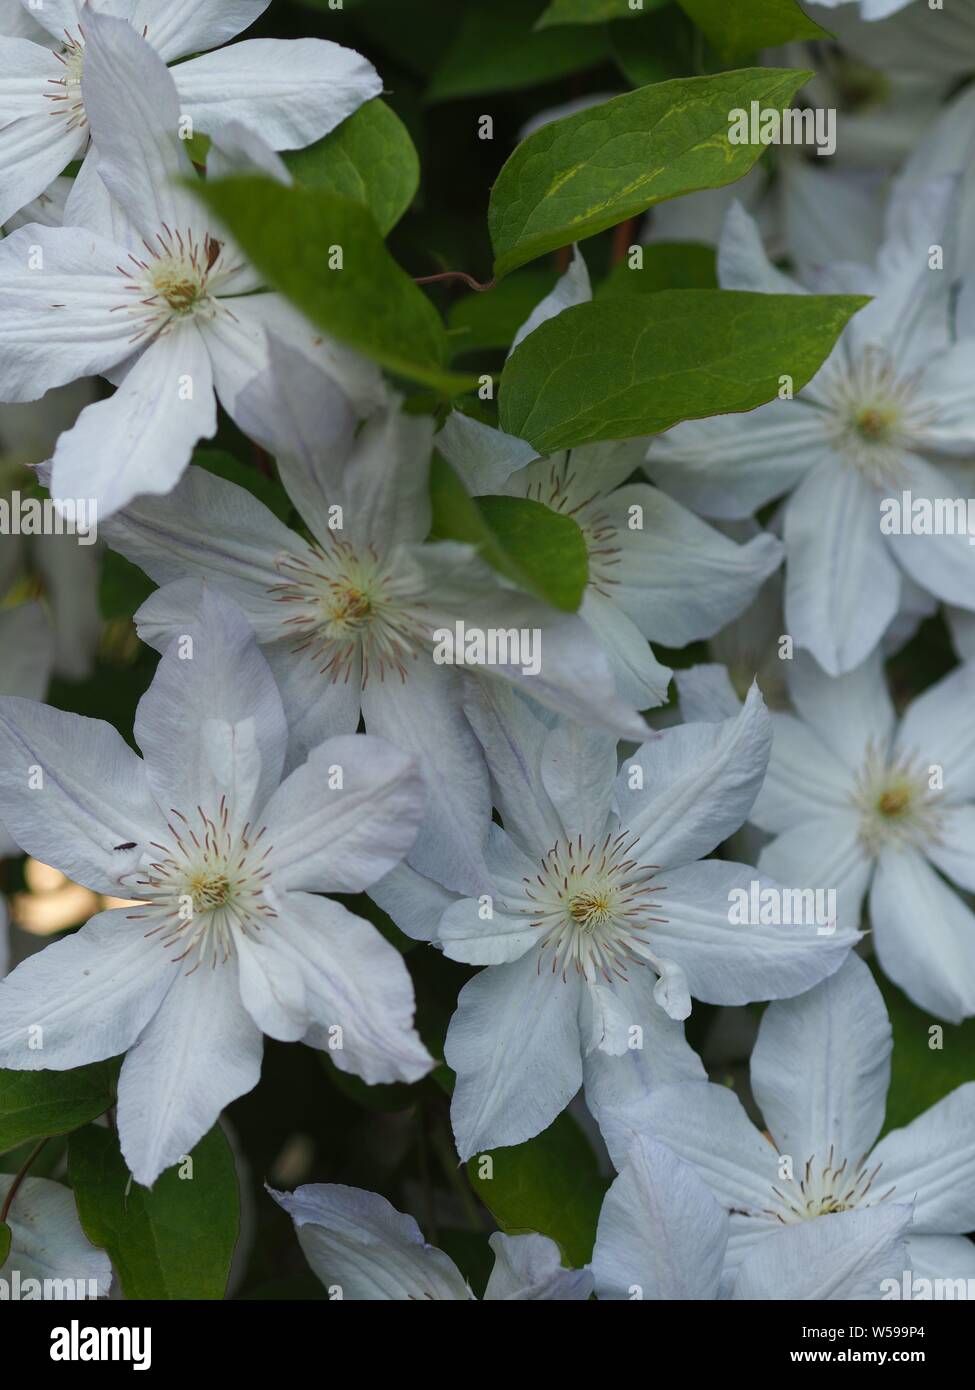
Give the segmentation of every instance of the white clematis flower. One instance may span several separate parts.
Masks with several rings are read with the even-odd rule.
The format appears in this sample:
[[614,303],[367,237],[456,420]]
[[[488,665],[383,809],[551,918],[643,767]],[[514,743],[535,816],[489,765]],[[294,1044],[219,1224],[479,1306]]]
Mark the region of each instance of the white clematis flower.
[[[827,362],[795,400],[776,400],[750,413],[683,423],[652,442],[645,465],[652,478],[703,515],[737,519],[788,493],[784,516],[787,631],[833,676],[854,668],[876,647],[901,604],[902,569],[924,589],[948,602],[975,607],[975,552],[966,535],[885,534],[881,528],[883,499],[950,499],[959,495],[948,460],[975,452],[975,338],[953,340],[950,319],[951,270],[930,268],[931,247],[941,245],[956,184],[948,178],[898,188],[888,209],[887,235],[874,268],[838,264],[817,276],[816,290],[874,294],[874,300],[852,319]],[[803,288],[770,265],[753,223],[738,206],[728,216],[719,255],[719,277],[724,288],[799,294]]]
[[[108,1256],[89,1242],[78,1218],[73,1193],[58,1182],[28,1176],[22,1181],[11,1202],[5,1221],[11,1232],[11,1246],[7,1261],[0,1263],[0,1281],[9,1292],[4,1295],[22,1299],[81,1299],[107,1296],[112,1282],[112,1270]],[[4,1207],[15,1175],[0,1173],[0,1209]]]
[[[0,15],[0,73],[0,224],[44,192],[69,164],[86,156],[92,121],[86,81],[88,45],[97,17],[104,14],[125,22],[167,63],[189,58],[173,68],[181,116],[190,118],[194,129],[219,139],[238,121],[258,132],[275,150],[302,147],[324,136],[366,101],[381,94],[382,83],[372,64],[355,52],[323,39],[249,40],[209,54],[248,27],[267,9],[270,0],[96,0],[45,0],[39,5],[23,0],[20,9],[7,3]],[[123,91],[114,118],[123,125],[133,112],[132,93]],[[33,23],[28,37],[14,22],[21,16]]]
[[[380,1194],[342,1185],[310,1184],[289,1193],[267,1190],[293,1219],[301,1246],[312,1270],[331,1293],[347,1301],[469,1301],[475,1298],[466,1280],[449,1255],[426,1242],[414,1218],[399,1212]],[[496,1261],[484,1293],[484,1301],[559,1300],[586,1300],[592,1289],[591,1274],[562,1267],[558,1247],[551,1239],[537,1234],[510,1236],[497,1232],[489,1238]]]
[[433,1065],[413,1028],[413,990],[401,957],[372,926],[319,893],[359,893],[388,871],[410,847],[423,812],[422,786],[411,759],[378,739],[354,736],[329,740],[281,782],[287,734],[278,688],[241,612],[220,594],[200,592],[197,611],[164,655],[135,719],[139,758],[110,725],[14,698],[0,699],[0,814],[25,851],[95,891],[140,903],[99,913],[76,934],[28,958],[0,986],[0,1066],[20,1070],[64,1070],[126,1052],[119,1085],[118,1124],[122,1151],[136,1180],[148,1185],[207,1133],[225,1106],[257,1084],[263,1035],[329,1048],[335,1064],[371,1083],[418,1079]]
[[[838,972],[801,997],[771,1004],[763,1016],[751,1063],[751,1087],[770,1138],[752,1123],[734,1092],[723,1086],[700,1081],[661,1088],[600,1117],[604,1137],[619,1166],[626,1163],[635,1136],[648,1136],[666,1145],[698,1171],[731,1219],[725,1269],[731,1275],[748,1255],[786,1229],[805,1224],[823,1227],[822,1240],[833,1238],[833,1224],[841,1213],[863,1213],[867,1236],[876,1211],[913,1205],[913,1223],[906,1233],[910,1266],[919,1277],[975,1277],[975,1247],[963,1234],[975,1228],[975,1083],[960,1086],[909,1125],[875,1141],[882,1127],[890,1075],[891,1031],[883,1000],[867,966],[852,954]],[[877,1217],[876,1234],[885,1235],[883,1220]]]
[[[704,858],[743,823],[764,777],[771,737],[769,717],[756,686],[740,714],[724,723],[670,727],[636,750],[618,773],[615,741],[563,721],[547,723],[516,695],[468,710],[492,766],[495,801],[505,829],[492,825],[485,856],[493,880],[490,894],[458,901],[447,908],[439,925],[439,941],[450,958],[490,967],[464,986],[446,1038],[445,1059],[458,1075],[451,1106],[454,1132],[460,1157],[526,1140],[548,1126],[581,1088],[584,1058],[601,1051],[618,1060],[652,1042],[664,1016],[681,1021],[691,1010],[691,997],[725,1005],[796,994],[836,970],[857,936],[844,925],[822,935],[812,926],[732,925],[731,894],[757,880],[754,868]],[[598,1102],[605,1105],[610,1081],[603,1077]]]
[[[749,605],[767,577],[779,568],[784,550],[776,538],[764,532],[740,546],[710,527],[659,489],[626,480],[641,467],[646,440],[598,443],[539,458],[530,445],[454,411],[437,437],[437,448],[454,467],[472,495],[494,494],[531,499],[573,519],[581,529],[588,550],[589,582],[579,613],[613,667],[619,691],[641,710],[664,703],[671,672],[657,661],[647,639],[676,648],[712,635]],[[592,297],[584,261],[577,250],[571,267],[516,334],[515,346],[548,319]]]
[[[381,399],[379,371],[334,345],[311,346],[321,336],[276,294],[254,293],[261,285],[191,193],[173,181],[193,174],[179,135],[180,99],[172,76],[154,50],[124,21],[95,13],[87,20],[84,89],[99,165],[84,188],[79,176],[72,226],[23,226],[0,243],[0,396],[9,401],[33,400],[50,388],[91,374],[108,374],[119,386],[112,398],[87,407],[75,427],[61,436],[52,461],[51,491],[60,498],[95,498],[102,519],[136,495],[166,493],[180,476],[198,439],[215,433],[217,396],[232,415],[239,391],[266,364],[266,327],[273,324],[327,359],[359,399]],[[236,144],[253,145],[256,138],[243,131]]]
[[[461,706],[465,681],[514,681],[542,702],[625,736],[643,736],[647,728],[630,703],[615,693],[612,672],[581,619],[517,590],[479,558],[471,546],[452,542],[424,543],[430,529],[429,471],[433,425],[428,418],[405,415],[397,406],[376,413],[357,434],[354,412],[331,381],[300,354],[271,339],[272,371],[241,398],[247,426],[277,452],[283,481],[313,537],[310,542],[285,526],[247,491],[194,467],[168,499],[134,504],[102,528],[107,541],[163,585],[193,574],[228,592],[248,615],[280,684],[290,725],[292,760],[332,733],[355,731],[361,714],[367,729],[414,753],[428,785],[429,814],[409,860],[422,873],[464,893],[481,891],[484,883],[482,844],[490,816],[487,770]],[[527,675],[513,653],[503,665],[458,667],[436,662],[437,630],[453,631],[457,620],[474,629],[535,630],[540,634],[538,673]],[[158,647],[182,629],[182,581],[151,597],[136,616],[143,639]]]
[[806,1222],[777,1231],[747,1254],[732,1278],[722,1278],[731,1224],[729,1216],[694,1168],[658,1141],[640,1135],[631,1143],[624,1166],[603,1200],[591,1265],[599,1299],[668,1301],[711,1300],[722,1297],[745,1300],[832,1300],[880,1299],[883,1279],[892,1278],[899,1284],[909,1264],[905,1238],[912,1219],[911,1205],[897,1204],[836,1215],[830,1222]]
[[789,688],[796,714],[773,714],[774,739],[768,775],[750,816],[755,825],[775,836],[758,861],[762,870],[786,881],[836,889],[841,920],[857,923],[867,891],[876,954],[884,970],[921,1008],[953,1022],[975,1013],[975,916],[945,879],[967,892],[975,891],[975,742],[971,715],[975,698],[975,664],[965,663],[914,700],[897,722],[887,688],[881,658],[878,654],[839,680],[827,678],[807,659],[790,663]]

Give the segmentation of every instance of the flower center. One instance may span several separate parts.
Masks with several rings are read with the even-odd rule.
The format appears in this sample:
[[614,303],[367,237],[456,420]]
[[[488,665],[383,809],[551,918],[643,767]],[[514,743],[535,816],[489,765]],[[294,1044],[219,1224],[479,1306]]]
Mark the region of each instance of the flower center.
[[934,421],[935,415],[930,406],[918,399],[919,373],[898,376],[890,357],[879,347],[869,345],[855,362],[833,366],[826,377],[823,388],[828,412],[827,429],[834,444],[850,464],[875,486],[886,487],[902,484],[907,480],[901,454],[914,435]]
[[602,512],[589,512],[590,508],[600,495],[598,491],[578,501],[574,489],[576,475],[571,470],[572,451],[568,450],[563,462],[551,461],[548,478],[530,482],[525,491],[526,498],[537,501],[575,520],[579,526],[586,544],[589,563],[589,585],[604,597],[610,597],[609,588],[619,583],[611,571],[620,563],[620,548],[615,544],[617,531],[608,515]]
[[786,1226],[818,1217],[873,1206],[888,1199],[896,1188],[879,1192],[875,1184],[882,1165],[878,1163],[870,1170],[864,1157],[852,1166],[846,1158],[838,1166],[835,1162],[834,1148],[831,1144],[825,1165],[817,1166],[816,1155],[807,1159],[800,1176],[785,1180],[772,1187],[773,1204],[764,1212]]
[[625,830],[614,837],[611,831],[601,843],[586,847],[581,836],[575,841],[558,841],[546,855],[535,878],[524,880],[531,907],[522,909],[541,933],[538,970],[545,955],[551,954],[551,970],[566,982],[570,967],[594,984],[598,975],[611,983],[613,976],[626,981],[629,964],[650,965],[646,935],[651,923],[664,923],[666,919],[654,914],[659,907],[652,895],[665,889],[652,882],[658,867],[639,863],[629,855],[637,842]]
[[87,124],[81,86],[84,63],[84,35],[80,28],[76,36],[65,30],[65,39],[60,52],[53,53],[65,70],[62,78],[48,79],[48,85],[56,90],[43,93],[47,98],[55,103],[52,114],[66,119],[68,128],[85,128]]
[[370,547],[360,552],[342,538],[335,538],[327,549],[311,545],[305,554],[279,557],[276,569],[286,578],[270,591],[276,602],[293,606],[295,612],[281,622],[287,631],[300,639],[292,651],[307,653],[310,659],[323,662],[319,670],[333,682],[350,680],[357,658],[361,658],[363,687],[372,675],[382,681],[394,673],[405,682],[410,663],[425,643],[425,630],[418,611],[425,607],[413,585],[391,571]]
[[222,283],[240,267],[227,264],[224,244],[206,232],[201,238],[189,228],[172,230],[165,223],[152,242],[144,241],[146,259],[129,254],[130,267],[117,266],[125,282],[125,291],[132,299],[113,308],[112,312],[126,312],[137,321],[133,342],[170,330],[176,323],[195,316],[211,319],[223,312],[236,321],[235,316],[214,293]]
[[869,853],[875,856],[886,846],[899,848],[926,843],[937,837],[942,826],[941,794],[931,788],[919,755],[911,753],[892,759],[885,755],[871,742],[868,746],[865,760],[855,779],[851,799],[860,816],[859,832],[861,841]]
[[158,938],[165,949],[173,951],[173,963],[193,959],[190,973],[208,960],[213,968],[234,956],[236,935],[256,939],[266,922],[277,915],[265,899],[264,886],[270,874],[265,864],[272,846],[262,844],[264,829],[251,836],[249,823],[240,831],[232,830],[226,798],[222,798],[216,817],[210,817],[199,806],[193,819],[174,809],[168,827],[172,843],[152,843],[151,848],[160,857],[120,878],[120,884],[145,906],[127,915],[154,923],[145,935]]

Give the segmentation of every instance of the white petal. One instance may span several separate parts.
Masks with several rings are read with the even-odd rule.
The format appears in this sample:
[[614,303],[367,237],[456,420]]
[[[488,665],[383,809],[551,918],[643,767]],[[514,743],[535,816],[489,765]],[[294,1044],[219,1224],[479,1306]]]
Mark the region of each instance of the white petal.
[[945,798],[952,805],[975,798],[975,730],[971,716],[975,694],[975,661],[962,665],[925,691],[908,706],[898,730],[895,747],[899,753],[919,755],[925,766],[938,764],[943,769]]
[[[659,663],[642,632],[619,606],[589,585],[578,614],[589,630],[589,645],[602,655],[612,674],[619,700],[638,709],[653,708],[666,702],[671,671]],[[641,735],[631,727],[627,730],[617,727],[618,736],[635,738]],[[593,723],[591,716],[581,722]]]
[[242,933],[238,934],[235,941],[241,999],[248,1013],[262,1032],[281,1041],[298,1041],[305,1035],[311,1023],[304,980],[300,967],[277,948],[271,932],[256,940]]
[[975,1121],[975,1082],[958,1087],[907,1126],[887,1134],[873,1151],[870,1162],[882,1164],[877,1180],[884,1192],[893,1185],[896,1202],[915,1201],[915,1228],[919,1233],[940,1234],[962,1234],[975,1230],[975,1145],[971,1142]]
[[516,332],[508,355],[510,356],[522,341],[544,323],[555,317],[566,309],[591,301],[592,291],[587,265],[578,247],[573,245],[572,257],[568,269],[560,277],[552,291],[537,304],[527,319]]
[[75,128],[70,128],[63,119],[52,119],[51,110],[45,109],[34,114],[24,115],[0,127],[0,160],[4,169],[3,193],[0,197],[0,223],[7,223],[28,204],[39,197],[84,149],[85,133]]
[[805,1159],[815,1154],[824,1157],[832,1145],[838,1161],[847,1156],[851,1164],[870,1151],[883,1125],[890,1074],[892,1032],[883,999],[869,969],[859,958],[851,954],[836,973],[800,997],[771,1004],[763,1016],[751,1061],[751,1085],[757,1103],[780,1152]]
[[[963,1297],[969,1297],[975,1278],[975,1243],[963,1236],[913,1235],[908,1242],[908,1263],[915,1279],[965,1280]],[[956,1290],[959,1286],[953,1284],[951,1293],[943,1292],[942,1297],[958,1297]]]
[[148,26],[150,42],[167,61],[209,49],[228,42],[250,26],[267,10],[270,0],[169,0],[161,13],[155,0],[122,0],[122,4],[133,9],[132,22],[141,33],[143,25]]
[[[42,114],[47,116],[49,131],[52,136],[61,133],[62,120],[50,118],[58,108],[51,103],[51,83],[64,78],[64,67],[48,46],[24,38],[4,37],[0,51],[0,125],[5,126],[21,118]],[[79,133],[75,132],[74,139],[78,139]]]
[[121,896],[118,876],[123,867],[115,847],[128,841],[146,842],[158,837],[163,822],[151,794],[144,765],[111,725],[14,697],[0,698],[0,817],[25,851],[97,892]]
[[835,811],[799,820],[761,849],[758,861],[759,870],[779,882],[797,888],[835,890],[838,921],[844,932],[859,928],[863,901],[872,874],[872,862],[859,840],[859,822],[852,812]]
[[445,1253],[426,1243],[413,1217],[400,1213],[378,1194],[334,1184],[310,1184],[297,1189],[293,1194],[268,1190],[294,1221],[301,1246],[311,1268],[333,1297],[339,1293],[345,1301],[468,1300],[472,1296],[459,1270]]
[[883,969],[917,1005],[936,1016],[956,1023],[975,1013],[975,915],[915,849],[891,850],[881,854],[870,895],[870,916],[878,959]]
[[[533,881],[539,869],[539,862],[528,858],[499,826],[492,824],[488,829],[484,851],[491,892],[480,896],[455,899],[446,906],[437,928],[437,939],[449,958],[469,963],[494,965],[517,960],[544,938],[535,921],[537,906],[526,892],[527,883]],[[485,917],[486,906],[490,908],[491,916]]]
[[[703,522],[659,489],[634,484],[620,489],[595,504],[617,528],[612,545],[617,551],[611,571],[613,599],[648,638],[675,648],[711,636],[743,612],[753,600],[761,584],[780,567],[784,551],[779,540],[764,532],[740,546]],[[642,529],[629,529],[628,520],[633,508],[642,521]]]
[[369,895],[376,904],[391,917],[398,928],[414,940],[430,942],[437,939],[439,923],[445,911],[456,899],[456,895],[403,863],[392,870],[370,888]]
[[808,649],[828,674],[836,676],[859,665],[876,647],[899,607],[900,573],[879,529],[877,494],[854,468],[840,468],[831,461],[815,469],[803,481],[786,506],[784,536],[787,555],[785,606],[787,628],[799,646]]
[[0,242],[0,370],[5,400],[36,400],[52,387],[103,372],[132,354],[132,324],[125,314],[112,312],[125,303],[124,279],[117,267],[121,249],[104,239],[78,229],[35,225],[18,229]]
[[481,422],[455,409],[447,417],[435,440],[436,448],[458,473],[472,495],[500,493],[511,476],[534,460],[537,451],[527,442]]
[[595,1279],[595,1291],[600,1299],[684,1300],[710,1300],[717,1297],[728,1234],[728,1218],[696,1171],[663,1144],[641,1137],[633,1142],[625,1166],[606,1194],[600,1213],[591,1266]]
[[[74,536],[64,534],[36,538],[39,543],[33,547],[33,562],[43,582],[50,606],[49,619],[52,626],[54,668],[56,673],[72,680],[84,680],[91,675],[102,629],[102,621],[98,603],[100,555],[96,546],[80,544]],[[35,630],[28,645],[45,644],[45,638]],[[43,670],[43,659],[38,658],[39,666]]]
[[151,1186],[160,1174],[183,1157],[208,1133],[225,1107],[258,1084],[263,1047],[262,1035],[241,1002],[235,962],[229,961],[215,968],[192,969],[176,978],[163,1003],[124,1060],[119,1082],[117,1119],[121,1149],[133,1177],[144,1186]]
[[152,340],[110,398],[93,404],[84,409],[73,429],[61,435],[52,461],[52,492],[62,498],[92,497],[97,503],[100,517],[107,517],[139,495],[167,493],[182,475],[197,442],[216,433],[217,420],[209,358],[202,337],[193,324],[185,324]]
[[756,1245],[741,1262],[731,1297],[738,1300],[880,1300],[886,1279],[901,1281],[902,1272],[909,1267],[906,1236],[911,1224],[911,1206],[893,1204],[831,1214],[780,1229]]
[[688,723],[718,723],[736,716],[741,706],[741,700],[731,680],[727,667],[715,664],[701,664],[675,672],[674,676],[683,722]]
[[[854,788],[854,775],[851,769],[823,740],[817,729],[790,714],[772,712],[773,739],[767,777],[755,801],[750,818],[754,824],[771,833],[782,831],[820,816],[839,814],[849,819],[852,815],[851,795]],[[849,676],[830,682],[837,687]],[[844,729],[839,736],[845,738],[848,732]]]
[[54,659],[54,634],[43,609],[37,601],[31,601],[0,612],[0,648],[4,653],[4,663],[0,673],[0,694],[21,696],[33,700],[42,700],[46,694]]
[[82,87],[85,108],[99,160],[98,173],[142,237],[152,246],[166,229],[195,230],[200,243],[205,225],[200,205],[178,182],[194,174],[184,143],[179,138],[182,109],[173,79],[158,53],[127,21],[90,10],[85,17],[85,54]]
[[412,1025],[415,1005],[412,982],[401,955],[370,924],[329,899],[305,893],[286,893],[278,902],[279,913],[271,930],[276,948],[300,967],[305,982],[309,1014],[316,1020],[303,1039],[309,1045],[326,1051],[338,1069],[356,1074],[370,1084],[417,1080],[429,1072],[434,1063]]
[[462,988],[447,1034],[444,1058],[457,1075],[451,1110],[456,1146],[462,1160],[485,1149],[522,1143],[549,1126],[577,1092],[583,1083],[578,1016],[581,983],[573,973],[567,981],[537,969],[535,952],[517,961],[484,970]]
[[254,127],[275,150],[301,148],[327,135],[365,102],[382,94],[382,81],[371,63],[353,50],[323,39],[302,38],[289,40],[252,39],[191,59],[173,69],[182,108],[191,116],[197,129],[219,138],[229,123],[237,122]]
[[[96,1283],[99,1297],[107,1297],[112,1281],[112,1269],[108,1256],[88,1241],[78,1217],[73,1193],[59,1183],[42,1178],[27,1177],[19,1187],[6,1218],[12,1237],[9,1258],[0,1268],[0,1276],[8,1287],[15,1270],[19,1273],[22,1290],[27,1279],[47,1280],[70,1281],[79,1297],[87,1297],[87,1281]],[[0,1174],[0,1205],[7,1196],[14,1179],[14,1174]]]
[[[744,823],[765,773],[771,744],[771,728],[768,713],[756,684],[752,686],[740,715],[720,724],[696,724],[667,728],[625,760],[616,787],[621,823],[633,834],[640,835],[639,856],[643,862],[666,866],[683,864],[707,854]],[[631,768],[642,768],[642,791],[630,788]]]
[[926,856],[940,871],[969,892],[975,892],[975,806],[968,804],[960,806],[949,805],[942,808],[937,836],[925,845]]
[[593,1281],[588,1271],[567,1269],[562,1266],[559,1248],[554,1241],[543,1235],[529,1234],[511,1236],[495,1231],[488,1240],[495,1257],[495,1263],[484,1293],[484,1301],[585,1301],[592,1291]]
[[290,774],[264,808],[263,819],[273,851],[267,861],[277,888],[352,893],[365,891],[392,869],[411,847],[424,812],[424,788],[418,768],[409,755],[373,736],[352,735],[331,739],[314,750],[305,763]]
[[[887,537],[894,558],[918,584],[947,603],[970,604],[975,586],[975,547],[966,528],[953,534],[924,534],[912,531]],[[949,475],[915,455],[908,455],[903,459],[906,471],[905,489],[910,491],[915,505],[924,499],[936,504],[949,502],[960,495]],[[962,506],[968,507],[968,498],[962,495]]]
[[118,1055],[132,1045],[163,1003],[175,977],[172,963],[156,941],[145,939],[145,922],[131,919],[124,908],[98,913],[81,930],[30,955],[0,985],[0,1058],[4,1067],[23,1071],[71,1069]]
[[[145,757],[147,774],[160,806],[191,817],[200,806],[212,820],[219,814],[220,797],[226,792],[230,817],[240,826],[264,805],[279,782],[288,733],[277,688],[247,621],[237,606],[219,592],[201,585],[196,611],[184,634],[173,642],[160,661],[152,683],[136,709],[135,737]],[[235,777],[246,777],[238,787],[251,793],[237,799],[232,796]],[[235,731],[230,744],[218,725]]]
[[789,669],[789,693],[799,715],[813,730],[821,741],[847,768],[859,771],[871,743],[881,753],[886,753],[895,724],[894,710],[885,675],[882,654],[875,653],[859,666],[839,678],[827,676],[808,656],[799,655]]
[[776,269],[766,254],[758,225],[737,199],[731,205],[726,216],[718,251],[718,277],[722,288],[731,290],[783,294],[801,294],[805,291],[796,281]]
[[603,837],[609,820],[617,771],[616,740],[611,734],[590,731],[571,721],[560,719],[545,739],[540,766],[542,784],[559,816],[567,838],[581,834],[585,842],[592,843]]

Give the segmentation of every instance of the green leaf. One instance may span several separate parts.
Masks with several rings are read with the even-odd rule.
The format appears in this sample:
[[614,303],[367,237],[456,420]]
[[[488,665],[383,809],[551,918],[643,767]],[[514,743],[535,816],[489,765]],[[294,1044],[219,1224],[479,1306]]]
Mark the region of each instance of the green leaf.
[[832,38],[830,32],[808,17],[794,0],[704,0],[679,0],[681,6],[702,32],[723,61],[730,64],[747,58],[759,50],[796,40]]
[[751,410],[777,396],[783,375],[790,375],[795,393],[808,382],[829,353],[849,317],[868,300],[852,296],[773,295],[719,290],[672,290],[645,297],[613,298],[569,308],[527,337],[507,362],[502,376],[499,406],[501,429],[529,441],[541,454],[594,441],[631,438],[664,430],[683,420]]
[[[475,380],[450,374],[444,366],[448,349],[445,329],[434,306],[390,256],[370,212],[357,202],[323,188],[285,187],[269,178],[246,176],[190,186],[231,233],[255,268],[317,326],[397,374],[452,395],[471,388]],[[331,247],[342,248],[342,268],[329,268]]]
[[542,598],[565,611],[577,611],[588,582],[588,554],[584,538],[575,520],[533,500],[498,496],[471,498],[453,468],[439,455],[435,453],[431,471],[433,538],[458,540],[476,546],[485,560],[520,588]]
[[541,255],[614,226],[660,202],[698,190],[726,185],[744,176],[764,151],[760,144],[733,144],[729,138],[729,112],[757,100],[764,109],[784,109],[811,74],[805,71],[754,68],[709,76],[678,79],[643,88],[545,125],[519,145],[501,170],[490,197],[489,228],[495,253],[495,274],[501,276]]
[[535,27],[539,30],[557,25],[592,24],[618,20],[637,19],[647,12],[665,5],[669,0],[637,0],[632,6],[629,0],[551,0]]
[[891,1082],[887,1105],[885,1131],[906,1125],[957,1087],[973,1080],[973,1058],[975,1054],[975,1017],[957,1025],[945,1023],[929,1015],[912,1003],[899,988],[875,971],[891,1020],[894,1041]]
[[608,54],[608,43],[604,35],[576,27],[532,32],[544,6],[543,0],[491,0],[490,4],[475,4],[468,12],[460,30],[434,74],[426,97],[431,103],[477,94],[509,90],[541,84],[600,63]]
[[416,149],[403,122],[381,99],[375,98],[362,106],[323,139],[304,149],[287,153],[282,157],[299,183],[325,188],[351,198],[369,208],[382,234],[387,235],[410,206],[419,185],[420,166]]
[[4,1265],[10,1253],[12,1238],[12,1233],[10,1228],[6,1222],[0,1222],[0,1268]]
[[614,60],[632,86],[640,87],[674,78],[698,74],[714,65],[702,62],[700,35],[688,18],[675,2],[649,13],[638,26],[616,23],[610,26],[610,46]]
[[89,1126],[73,1135],[69,1147],[69,1179],[74,1190],[81,1224],[91,1242],[109,1253],[127,1299],[219,1299],[224,1296],[239,1229],[239,1194],[233,1154],[220,1128],[216,1126],[193,1150],[188,1159],[164,1172],[150,1190],[134,1182],[120,1153],[117,1137],[109,1130]]
[[114,1102],[119,1063],[114,1059],[67,1071],[16,1071],[0,1070],[0,1153],[27,1141],[65,1133],[87,1123],[107,1111]]
[[626,258],[616,266],[594,292],[597,299],[656,292],[667,289],[717,289],[716,252],[712,246],[701,243],[681,242],[668,243],[658,242],[641,247],[643,264],[638,268],[631,268]]
[[454,356],[468,352],[488,350],[508,350],[518,329],[536,306],[553,288],[559,276],[554,269],[526,269],[507,278],[485,292],[473,292],[456,301],[448,315],[448,324]]
[[578,1268],[586,1264],[591,1257],[601,1203],[609,1181],[600,1175],[596,1156],[576,1121],[564,1111],[546,1131],[524,1144],[498,1149],[491,1153],[490,1177],[480,1177],[484,1156],[475,1156],[468,1162],[468,1174],[473,1190],[489,1209],[503,1230],[509,1234],[534,1231],[548,1236],[557,1242],[568,1265]]

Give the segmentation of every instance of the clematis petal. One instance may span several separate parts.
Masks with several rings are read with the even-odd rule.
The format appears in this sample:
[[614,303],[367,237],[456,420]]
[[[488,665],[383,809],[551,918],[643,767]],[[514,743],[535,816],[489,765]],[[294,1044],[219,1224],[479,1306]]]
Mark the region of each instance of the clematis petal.
[[905,1127],[888,1133],[875,1148],[870,1163],[882,1165],[877,1179],[882,1191],[893,1188],[893,1201],[914,1201],[916,1231],[925,1234],[962,1234],[975,1230],[975,1148],[971,1141],[975,1116],[975,1083],[968,1083],[958,1087]]
[[155,49],[168,61],[210,49],[228,42],[250,26],[267,10],[270,0],[169,0],[162,13],[154,0],[113,0],[133,12],[131,16],[134,27],[141,32],[145,25],[148,29],[148,36]]
[[494,1232],[488,1240],[495,1257],[495,1263],[484,1293],[484,1301],[579,1301],[588,1299],[593,1289],[592,1275],[587,1271],[567,1269],[562,1266],[560,1249],[553,1240],[540,1234],[508,1235],[503,1232]]
[[894,1204],[832,1214],[778,1230],[755,1246],[741,1262],[730,1297],[737,1300],[877,1300],[883,1296],[884,1281],[894,1279],[899,1286],[903,1271],[910,1266],[908,1234],[913,1212],[909,1205]]
[[[78,1296],[87,1296],[89,1283],[96,1285],[98,1297],[107,1297],[112,1281],[112,1264],[105,1252],[94,1247],[84,1233],[77,1212],[74,1194],[60,1183],[43,1178],[27,1177],[20,1185],[6,1218],[12,1236],[9,1257],[0,1267],[0,1277],[8,1288],[14,1271],[19,1274],[22,1290],[27,1279],[57,1281],[59,1288],[72,1287]],[[13,1174],[0,1174],[0,1205],[6,1198],[15,1179]]]

